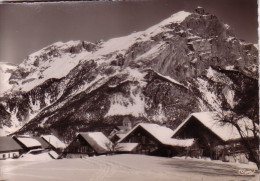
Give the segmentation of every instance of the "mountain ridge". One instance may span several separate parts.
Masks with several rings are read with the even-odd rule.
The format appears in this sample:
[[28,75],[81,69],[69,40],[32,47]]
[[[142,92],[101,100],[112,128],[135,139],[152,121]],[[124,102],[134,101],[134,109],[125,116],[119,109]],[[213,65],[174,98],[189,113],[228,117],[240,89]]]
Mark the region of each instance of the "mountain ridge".
[[[41,134],[54,131],[69,140],[76,131],[83,130],[104,130],[107,134],[109,129],[116,125],[120,124],[122,117],[127,116],[134,122],[142,121],[155,122],[168,125],[174,129],[189,113],[201,111],[217,111],[224,108],[234,110],[249,97],[241,94],[251,92],[252,99],[258,100],[258,93],[252,90],[258,88],[257,82],[258,76],[258,49],[252,44],[242,42],[232,34],[229,26],[219,21],[217,17],[206,12],[202,8],[198,8],[192,13],[182,11],[144,31],[134,33],[127,36],[94,43],[83,41],[71,41],[67,43],[58,42],[30,55],[10,76],[10,81],[13,88],[10,92],[3,95],[0,99],[0,115],[3,121],[1,123],[2,130],[7,130],[9,135],[15,131],[22,134],[27,133]],[[253,100],[248,109],[256,109],[258,105]],[[240,83],[238,79],[243,82],[243,87]]]

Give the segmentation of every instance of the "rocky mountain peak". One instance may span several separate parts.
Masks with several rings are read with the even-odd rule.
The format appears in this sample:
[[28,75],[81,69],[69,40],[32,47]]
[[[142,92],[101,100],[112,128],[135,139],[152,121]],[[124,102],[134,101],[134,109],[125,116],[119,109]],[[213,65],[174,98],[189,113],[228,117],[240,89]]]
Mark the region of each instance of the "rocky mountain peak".
[[[32,54],[11,73],[8,86],[0,99],[0,117],[2,121],[0,125],[2,129],[7,130],[6,135],[13,132],[42,134],[54,131],[69,140],[78,131],[96,130],[105,132],[115,125],[120,125],[125,116],[138,122],[143,121],[155,122],[168,125],[174,129],[190,112],[207,111],[217,111],[223,109],[241,110],[240,105],[248,104],[250,109],[256,109],[258,102],[253,100],[258,100],[257,88],[258,66],[258,49],[252,44],[243,42],[234,36],[229,26],[220,21],[217,17],[208,13],[203,8],[199,7],[192,13],[182,11],[174,14],[170,17],[144,31],[136,32],[129,35],[95,43],[80,41],[58,42]],[[249,93],[254,99],[249,103],[247,102]]]
[[206,13],[203,7],[198,6],[194,11],[196,13],[201,15],[205,15],[209,13]]

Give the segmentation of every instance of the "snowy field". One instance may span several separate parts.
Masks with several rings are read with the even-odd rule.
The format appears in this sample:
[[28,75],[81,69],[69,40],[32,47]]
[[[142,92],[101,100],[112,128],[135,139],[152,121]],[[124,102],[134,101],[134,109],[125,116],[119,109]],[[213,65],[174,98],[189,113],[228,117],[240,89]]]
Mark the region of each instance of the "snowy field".
[[259,181],[259,176],[258,172],[255,176],[247,176],[239,175],[239,168],[256,169],[255,165],[249,165],[225,163],[217,161],[210,161],[189,159],[177,158],[167,158],[138,155],[129,155],[102,156],[85,158],[86,159],[72,159],[50,160],[35,161],[15,160],[0,160],[1,172],[0,180],[17,181],[96,181],[165,181]]

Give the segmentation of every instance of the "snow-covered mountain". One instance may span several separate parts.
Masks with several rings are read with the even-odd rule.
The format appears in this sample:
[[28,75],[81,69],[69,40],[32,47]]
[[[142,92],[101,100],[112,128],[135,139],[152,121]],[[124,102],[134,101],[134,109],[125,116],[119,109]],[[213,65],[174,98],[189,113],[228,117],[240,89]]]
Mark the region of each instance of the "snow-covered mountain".
[[17,66],[13,64],[2,62],[0,62],[0,78],[1,76],[0,83],[0,95],[4,94],[6,91],[7,90],[12,88],[12,86],[13,85],[9,84],[9,80],[12,74],[17,68]]
[[165,123],[172,127],[176,127],[190,112],[229,109],[245,114],[249,111],[258,109],[258,49],[252,44],[239,40],[232,32],[231,28],[220,21],[216,16],[206,13],[203,8],[198,8],[192,13],[181,11],[144,31],[133,33],[127,36],[94,43],[83,41],[58,42],[42,49],[32,54],[18,66],[9,71],[4,71],[7,80],[1,88],[0,111],[2,134],[9,134],[15,131],[20,133],[31,132],[38,134],[55,132],[68,139],[77,131],[96,130],[108,131],[113,125],[121,124],[123,117],[127,116],[134,121],[145,121]]

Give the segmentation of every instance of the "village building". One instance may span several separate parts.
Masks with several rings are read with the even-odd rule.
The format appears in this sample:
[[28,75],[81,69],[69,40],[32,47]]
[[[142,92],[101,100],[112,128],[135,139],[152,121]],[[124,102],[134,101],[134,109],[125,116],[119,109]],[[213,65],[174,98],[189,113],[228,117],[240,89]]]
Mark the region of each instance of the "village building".
[[139,144],[140,143],[117,143],[115,146],[115,153],[133,153],[137,152],[137,148]]
[[41,138],[43,141],[44,142],[49,145],[50,149],[51,149],[59,153],[63,152],[63,151],[66,147],[67,145],[64,143],[59,139],[56,136],[52,135],[42,135]]
[[68,158],[77,157],[91,156],[98,155],[106,154],[112,152],[113,148],[113,143],[101,132],[80,132],[72,142],[65,148],[64,152],[64,156]]
[[23,148],[10,136],[3,136],[5,137],[0,137],[0,159],[14,158],[18,158],[22,152],[23,150]]
[[110,140],[114,143],[115,143],[126,135],[126,133],[118,133],[118,131],[114,131],[116,132],[111,132],[110,136],[109,137]]
[[126,135],[126,133],[130,131],[132,128],[132,123],[128,117],[125,117],[123,120],[122,125],[118,126],[115,127],[112,131],[109,136],[109,139],[114,143],[115,143]]
[[13,136],[12,138],[23,148],[23,152],[27,152],[34,149],[40,149],[42,148],[42,144],[37,140],[36,139],[29,136]]
[[135,152],[133,153],[142,154],[152,155],[163,156],[168,156],[168,157],[177,155],[185,153],[186,148],[191,146],[195,143],[193,139],[175,139],[171,138],[173,135],[174,131],[167,127],[158,125],[159,124],[143,123],[139,123],[122,138],[117,142],[120,143],[138,143],[138,144],[135,148]]
[[36,140],[41,144],[41,148],[45,150],[51,150],[52,149],[51,145],[40,137],[32,136],[34,137],[30,137]]
[[[192,138],[196,140],[196,144],[191,147],[189,151],[189,156],[196,157],[209,157],[212,159],[219,159],[225,161],[239,161],[245,163],[249,161],[246,159],[245,150],[240,142],[241,138],[238,131],[233,125],[229,124],[224,124],[220,121],[220,117],[214,112],[200,112],[196,113],[193,113],[188,116],[186,120],[177,127],[172,138],[187,139]],[[239,125],[244,135],[249,139],[253,137],[252,126],[252,121],[247,118],[243,118],[238,121],[238,125]]]

